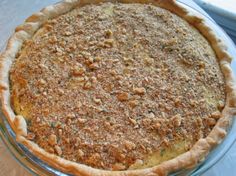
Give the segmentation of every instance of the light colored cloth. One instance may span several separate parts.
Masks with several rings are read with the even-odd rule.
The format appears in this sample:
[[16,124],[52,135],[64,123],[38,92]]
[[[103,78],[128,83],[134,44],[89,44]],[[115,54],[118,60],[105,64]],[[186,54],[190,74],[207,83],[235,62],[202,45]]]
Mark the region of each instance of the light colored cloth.
[[209,3],[214,5],[219,8],[221,8],[227,11],[229,11],[235,14],[236,14],[236,0],[204,0],[205,3]]
[[[37,0],[22,0],[18,1],[14,0],[1,0],[0,3],[0,50],[3,49],[6,41],[9,37],[15,27],[23,22],[26,17],[30,16],[34,12],[36,12],[47,5],[56,2],[60,0],[43,0],[45,1]],[[31,174],[17,162],[3,144],[0,139],[0,176],[31,176]],[[223,175],[226,176],[230,176],[235,175],[236,171],[236,141],[233,146],[223,158],[215,165],[202,175],[205,176],[219,176]],[[192,4],[191,0],[181,0],[181,1]],[[233,66],[234,70],[236,70],[236,64],[234,61]]]
[[0,141],[0,176],[31,176],[31,174],[17,162],[6,148],[1,140]]

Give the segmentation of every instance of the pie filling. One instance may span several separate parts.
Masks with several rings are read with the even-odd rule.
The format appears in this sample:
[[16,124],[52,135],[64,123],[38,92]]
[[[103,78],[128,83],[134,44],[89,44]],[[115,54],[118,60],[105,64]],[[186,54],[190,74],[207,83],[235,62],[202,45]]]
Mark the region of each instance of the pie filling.
[[46,22],[36,33],[32,39],[25,42],[17,58],[12,65],[10,73],[11,91],[11,104],[16,114],[23,115],[27,122],[28,134],[27,138],[46,150],[68,160],[107,170],[124,170],[150,167],[175,157],[189,150],[199,139],[207,136],[221,116],[220,112],[225,102],[225,83],[214,52],[207,41],[198,31],[185,21],[171,12],[152,5],[112,3],[101,3],[77,8],[68,13]]

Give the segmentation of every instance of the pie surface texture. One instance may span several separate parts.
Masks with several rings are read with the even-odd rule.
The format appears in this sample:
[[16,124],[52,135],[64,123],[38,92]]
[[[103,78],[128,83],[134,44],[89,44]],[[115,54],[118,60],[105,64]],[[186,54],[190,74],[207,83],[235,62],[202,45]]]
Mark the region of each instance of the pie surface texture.
[[[15,126],[26,126],[17,130],[25,132],[18,140],[26,145],[30,145],[33,149],[40,148],[45,156],[56,156],[62,158],[70,163],[80,163],[98,169],[120,171],[140,174],[142,170],[153,168],[169,160],[175,161],[182,154],[190,153],[196,143],[210,136],[213,132],[220,120],[227,127],[230,122],[234,102],[230,101],[233,105],[227,111],[227,95],[229,91],[227,80],[220,67],[219,51],[214,51],[209,42],[198,30],[182,18],[165,9],[149,4],[132,3],[128,4],[106,2],[108,3],[90,4],[77,7],[67,13],[43,22],[40,28],[36,30],[33,36],[24,41],[12,64],[9,68],[10,100],[11,106],[16,115]],[[226,133],[221,129],[216,136],[200,146],[206,151],[217,143],[217,137],[222,138]],[[228,118],[224,121],[223,108]],[[102,171],[107,174],[113,171]],[[155,173],[162,175],[162,171]],[[226,60],[228,55],[224,53]],[[79,173],[78,170],[71,173]],[[232,89],[230,93],[235,93]]]

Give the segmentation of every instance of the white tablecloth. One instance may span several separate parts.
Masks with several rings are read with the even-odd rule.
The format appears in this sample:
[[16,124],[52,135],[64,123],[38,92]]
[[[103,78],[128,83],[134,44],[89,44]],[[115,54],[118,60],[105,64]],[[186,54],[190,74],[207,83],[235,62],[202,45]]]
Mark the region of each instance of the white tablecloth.
[[[6,41],[9,37],[13,30],[17,25],[22,23],[25,18],[29,16],[34,12],[36,12],[47,5],[57,2],[58,0],[27,0],[0,0],[0,50],[3,49]],[[27,171],[14,159],[6,148],[0,139],[0,176],[30,176],[31,174]],[[222,176],[220,175],[229,176],[236,175],[236,141],[233,146],[223,158],[215,165],[211,168],[205,173],[202,175],[207,176]],[[236,70],[236,66],[234,63],[234,70]],[[181,0],[183,1],[190,2],[189,0]]]

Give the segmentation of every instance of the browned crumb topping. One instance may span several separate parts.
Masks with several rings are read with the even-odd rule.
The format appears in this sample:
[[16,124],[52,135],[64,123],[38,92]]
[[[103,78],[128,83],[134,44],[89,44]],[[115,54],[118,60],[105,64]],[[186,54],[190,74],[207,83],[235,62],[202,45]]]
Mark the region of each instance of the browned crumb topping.
[[64,158],[98,168],[118,170],[123,170],[135,163],[143,163],[146,157],[152,153],[160,151],[162,157],[164,148],[172,148],[177,141],[192,141],[184,146],[186,152],[198,139],[206,136],[221,116],[220,110],[224,107],[225,98],[223,77],[218,65],[215,55],[208,43],[196,30],[179,17],[163,9],[149,5],[133,4],[120,4],[105,3],[96,5],[87,5],[47,22],[36,34],[33,39],[26,42],[21,52],[12,67],[10,77],[12,88],[11,92],[12,104],[17,114],[22,114],[28,121],[28,139],[32,140],[47,151],[59,155]]

